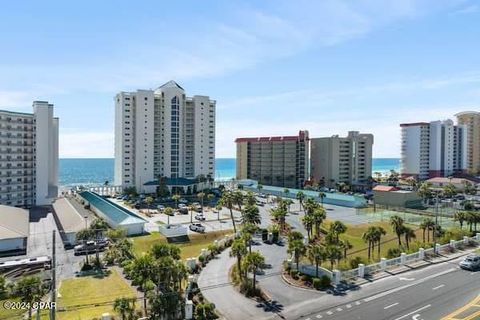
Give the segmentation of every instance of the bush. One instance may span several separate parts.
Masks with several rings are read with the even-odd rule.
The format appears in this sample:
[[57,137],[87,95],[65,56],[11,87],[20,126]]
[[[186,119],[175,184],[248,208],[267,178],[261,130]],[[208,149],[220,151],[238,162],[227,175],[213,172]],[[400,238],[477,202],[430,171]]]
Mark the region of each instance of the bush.
[[312,283],[314,288],[318,290],[322,288],[321,281],[319,278],[313,278],[313,283]]
[[301,278],[302,281],[306,282],[310,282],[312,277],[311,276],[306,274],[302,274],[300,278]]
[[402,252],[399,248],[389,248],[387,252],[387,258],[390,259],[395,258],[400,256]]
[[290,275],[293,279],[298,280],[298,276],[299,272],[296,270],[290,270]]
[[81,268],[81,271],[89,271],[93,269],[93,266],[90,264],[84,263]]
[[366,264],[366,260],[363,257],[357,256],[353,258],[349,261],[349,262],[351,269],[353,269],[358,268],[359,264]]
[[322,275],[320,279],[320,288],[324,289],[330,287],[331,285],[331,279],[326,275]]

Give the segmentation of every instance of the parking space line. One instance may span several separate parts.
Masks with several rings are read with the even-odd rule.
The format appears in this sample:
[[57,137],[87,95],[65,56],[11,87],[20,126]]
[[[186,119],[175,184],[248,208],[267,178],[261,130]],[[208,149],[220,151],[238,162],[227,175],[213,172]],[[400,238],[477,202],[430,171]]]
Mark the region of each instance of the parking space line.
[[398,302],[393,304],[392,304],[385,307],[383,308],[386,310],[399,304]]

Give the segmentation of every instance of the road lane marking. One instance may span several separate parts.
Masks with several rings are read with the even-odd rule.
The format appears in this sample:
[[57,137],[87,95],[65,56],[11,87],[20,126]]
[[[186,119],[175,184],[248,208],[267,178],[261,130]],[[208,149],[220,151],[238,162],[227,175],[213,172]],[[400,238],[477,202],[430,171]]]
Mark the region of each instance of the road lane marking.
[[327,311],[326,313],[327,315],[331,315],[334,313],[331,311]]
[[383,308],[386,310],[399,304],[398,302],[393,304],[392,304],[385,307]]
[[362,303],[360,301],[356,301],[355,303],[356,305],[360,305]]
[[408,288],[419,284],[425,282],[429,280],[446,274],[458,270],[454,268],[450,268],[442,272],[428,276],[415,282],[386,291],[372,296],[364,299],[365,302],[369,302],[374,300],[388,295]]
[[446,285],[442,284],[436,287],[432,288],[432,290],[436,290],[441,288],[445,286]]
[[317,319],[321,319],[323,316],[319,314],[319,315],[316,316]]
[[339,307],[339,308],[336,309],[336,311],[341,312],[339,311],[343,311],[343,309]]
[[414,278],[409,278],[403,277],[399,277],[399,280],[410,281],[412,281],[416,279]]
[[346,307],[348,309],[352,307],[352,305],[351,304],[347,304]]
[[395,319],[396,320],[400,320],[405,318],[414,314],[416,315],[417,313],[426,309],[432,306],[430,305],[432,304],[429,304],[425,306],[411,312]]
[[422,320],[424,319],[419,319],[420,315],[421,314],[416,314],[412,316],[412,320]]

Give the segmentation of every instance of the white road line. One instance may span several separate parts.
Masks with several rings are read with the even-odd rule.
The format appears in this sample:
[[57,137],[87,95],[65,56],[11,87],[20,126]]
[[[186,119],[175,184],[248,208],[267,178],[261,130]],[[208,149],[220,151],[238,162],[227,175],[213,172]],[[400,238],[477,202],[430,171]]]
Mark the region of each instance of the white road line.
[[355,303],[356,305],[360,305],[362,303],[360,301],[356,301]]
[[334,313],[331,311],[326,312],[327,315],[331,315]]
[[341,308],[338,308],[335,310],[339,312],[342,311],[344,310]]
[[347,304],[346,307],[348,309],[352,307],[352,305],[351,304]]
[[409,316],[424,310],[432,306],[429,304],[416,310],[404,315],[400,317],[395,319],[396,320],[400,320],[405,318]]
[[395,306],[399,304],[398,302],[393,304],[392,304],[385,307],[384,308],[385,310]]
[[319,314],[319,315],[316,316],[317,319],[321,319],[323,316]]
[[364,299],[365,302],[369,302],[374,300],[388,295],[405,289],[419,284],[431,279],[438,277],[443,275],[458,270],[454,268],[451,268],[439,273],[431,275],[412,283],[399,287],[392,289]]
[[436,287],[432,288],[432,290],[436,290],[441,288],[445,286],[446,285],[442,284]]

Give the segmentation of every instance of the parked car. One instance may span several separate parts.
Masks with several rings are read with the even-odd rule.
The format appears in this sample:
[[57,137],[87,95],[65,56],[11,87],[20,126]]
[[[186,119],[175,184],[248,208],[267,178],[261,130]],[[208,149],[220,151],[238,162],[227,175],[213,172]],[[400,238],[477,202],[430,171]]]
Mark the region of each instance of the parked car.
[[179,203],[178,206],[178,208],[186,208],[186,205],[182,203]]
[[97,250],[102,252],[105,248],[107,244],[105,243],[98,243],[94,241],[89,241],[84,244],[76,245],[74,248],[74,255],[78,255],[95,253]]
[[472,270],[472,271],[478,269],[480,266],[480,256],[476,255],[470,255],[460,262],[459,266],[463,269]]
[[184,198],[180,198],[182,199],[179,199],[179,203],[183,204],[187,204],[188,202],[189,201]]
[[136,209],[140,209],[141,208],[141,204],[139,203],[135,203],[134,208]]
[[166,208],[162,205],[158,205],[157,208],[158,211],[163,212],[165,209]]
[[203,224],[197,223],[193,223],[192,225],[191,223],[189,227],[191,231],[199,232],[201,233],[205,232],[205,226],[201,225]]
[[196,216],[195,214],[195,219],[201,221],[205,221],[205,216],[202,214],[197,214]]
[[179,207],[178,212],[181,214],[188,214],[189,212],[188,213],[188,208],[184,206],[183,207]]
[[257,201],[256,204],[259,206],[264,206],[265,204],[265,203],[261,201]]

